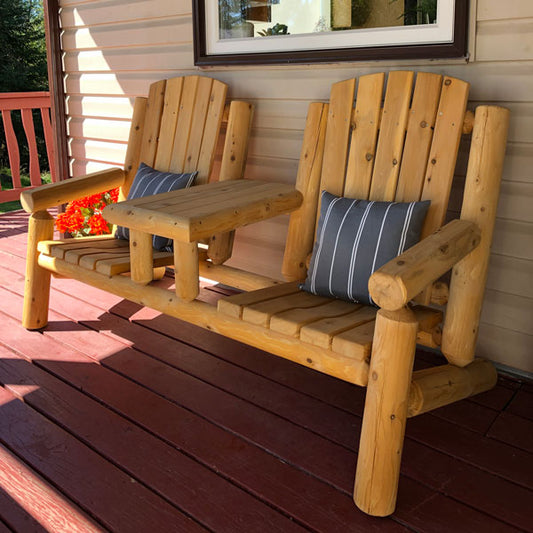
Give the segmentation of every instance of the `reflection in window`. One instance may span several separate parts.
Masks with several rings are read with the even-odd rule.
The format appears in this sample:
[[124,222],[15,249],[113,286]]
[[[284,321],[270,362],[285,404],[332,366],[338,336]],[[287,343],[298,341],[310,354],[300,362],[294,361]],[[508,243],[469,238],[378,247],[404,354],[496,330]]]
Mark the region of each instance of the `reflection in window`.
[[432,24],[436,22],[437,14],[437,0],[218,0],[219,32],[219,39],[248,38],[259,38],[279,35],[337,31],[368,28],[381,28],[422,24]]

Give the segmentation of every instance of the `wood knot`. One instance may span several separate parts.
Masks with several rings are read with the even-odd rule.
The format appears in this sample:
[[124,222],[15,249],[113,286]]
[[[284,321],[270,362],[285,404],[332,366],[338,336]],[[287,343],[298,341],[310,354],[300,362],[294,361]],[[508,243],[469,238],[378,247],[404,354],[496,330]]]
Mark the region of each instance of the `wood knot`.
[[308,358],[306,359],[307,363],[312,364],[313,362],[311,358]]
[[442,245],[439,249],[441,253],[445,254],[448,250],[449,247],[448,244],[444,244],[446,245]]
[[397,165],[398,163],[397,159],[395,159],[397,158],[393,159],[392,163],[393,165]]
[[367,153],[365,156],[365,158],[367,161],[371,161],[373,159],[373,155],[371,153]]
[[431,164],[435,165],[437,161],[434,157],[432,160],[431,158]]
[[393,414],[391,414],[390,418],[391,420],[395,420],[396,416]]
[[372,372],[372,378],[375,382],[378,378],[378,376],[377,372],[373,371],[375,372]]
[[422,121],[420,124],[421,129],[422,128],[426,128],[428,124],[427,123],[426,121]]
[[230,158],[231,161],[235,161],[236,159],[234,155],[233,154]]
[[403,266],[405,263],[405,261],[403,260],[398,260],[397,263],[398,266]]

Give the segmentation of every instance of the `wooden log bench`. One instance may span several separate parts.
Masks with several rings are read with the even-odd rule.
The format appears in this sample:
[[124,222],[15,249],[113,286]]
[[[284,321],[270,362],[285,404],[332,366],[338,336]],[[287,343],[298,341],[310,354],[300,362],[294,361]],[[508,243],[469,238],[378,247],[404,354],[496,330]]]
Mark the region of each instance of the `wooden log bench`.
[[[479,106],[474,113],[467,110],[469,83],[432,73],[397,72],[372,74],[333,84],[329,103],[310,104],[295,187],[242,180],[251,116],[248,104],[236,103],[230,116],[218,184],[205,184],[211,171],[221,109],[211,110],[212,101],[224,101],[217,82],[210,82],[215,97],[194,77],[152,86],[148,100],[136,105],[125,171],[119,170],[28,192],[23,203],[33,215],[30,219],[24,325],[32,330],[47,325],[49,274],[68,276],[338,378],[367,388],[353,500],[362,511],[380,517],[394,512],[406,419],[492,388],[497,378],[493,364],[474,357],[508,128],[508,110],[493,106]],[[302,292],[298,286],[306,278],[316,233],[321,190],[343,197],[388,202],[432,201],[423,225],[421,241],[374,272],[368,284],[373,306]],[[133,229],[129,245],[111,237],[51,242],[51,217],[44,210],[78,195],[126,183],[141,159],[161,170],[182,171],[200,166],[203,185],[157,198],[129,201],[106,208],[108,218]],[[230,257],[234,229],[291,210],[283,267],[285,283],[222,264]],[[461,135],[472,134],[461,218],[444,225]],[[199,274],[247,292],[220,299],[218,308],[196,299]],[[413,373],[416,343],[441,350],[449,364]],[[176,268],[176,291],[169,291],[151,283],[156,268],[173,264]],[[174,253],[153,252],[150,242],[155,231],[175,240]],[[207,101],[184,112],[171,88],[183,87],[182,104],[208,94]],[[190,116],[210,117],[209,108],[217,118],[202,134],[196,131]],[[180,144],[177,126],[187,123],[185,137],[197,139],[191,148]],[[451,270],[450,290],[438,279]],[[204,139],[209,139],[210,155],[205,155]],[[197,154],[193,165],[186,154]],[[228,187],[228,179],[240,180]]]

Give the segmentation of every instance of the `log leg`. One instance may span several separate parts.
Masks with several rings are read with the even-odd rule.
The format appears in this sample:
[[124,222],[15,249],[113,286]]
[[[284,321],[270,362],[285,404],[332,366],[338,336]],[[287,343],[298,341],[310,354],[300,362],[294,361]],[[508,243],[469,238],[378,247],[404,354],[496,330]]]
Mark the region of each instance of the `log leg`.
[[39,266],[37,261],[39,254],[37,247],[38,243],[42,240],[49,240],[53,238],[54,224],[54,218],[46,211],[38,211],[30,216],[29,221],[24,298],[22,322],[23,327],[27,329],[39,329],[45,327],[48,322],[48,314],[51,274],[51,272]]
[[166,267],[154,267],[153,270],[153,280],[162,280],[165,275],[166,271]]
[[229,259],[232,255],[235,231],[232,231],[224,233],[218,234],[210,238],[208,251],[207,255],[215,265],[220,265]]
[[152,281],[154,272],[153,265],[153,249],[152,244],[153,240],[152,235],[131,229],[130,232],[130,250],[131,272],[131,279],[140,284],[147,284]]
[[354,501],[359,508],[370,515],[379,516],[389,516],[395,509],[407,413],[408,398],[416,344],[417,322],[413,312],[406,308],[393,312],[380,310],[377,315],[364,412],[354,491]]
[[192,301],[199,295],[199,268],[198,245],[195,241],[191,243],[174,240],[174,256],[175,278],[175,288],[176,294],[182,301]]

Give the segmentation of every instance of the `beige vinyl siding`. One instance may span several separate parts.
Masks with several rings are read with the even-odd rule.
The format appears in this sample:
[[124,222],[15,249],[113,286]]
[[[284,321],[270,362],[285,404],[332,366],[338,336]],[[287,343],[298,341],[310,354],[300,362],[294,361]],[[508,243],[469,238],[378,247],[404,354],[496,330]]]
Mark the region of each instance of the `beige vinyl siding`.
[[[205,74],[214,76],[229,84],[231,97],[252,101],[256,107],[247,171],[248,177],[294,184],[307,108],[310,101],[327,99],[331,83],[356,75],[391,69],[420,69],[449,74],[472,83],[470,108],[483,103],[492,103],[509,107],[512,113],[507,152],[477,354],[525,371],[533,372],[533,208],[533,0],[477,0],[476,31],[472,43],[476,61],[467,64],[461,61],[427,62],[383,62],[351,64],[218,68],[204,70]],[[133,101],[135,95],[145,95],[151,82],[167,77],[198,72],[193,63],[191,6],[189,0],[89,1],[61,0],[61,8],[71,170],[74,176],[101,169],[111,164],[122,165]],[[279,218],[239,230],[232,265],[279,277],[288,217]],[[466,171],[467,142],[462,148],[449,216],[457,216],[460,205],[459,187]]]

